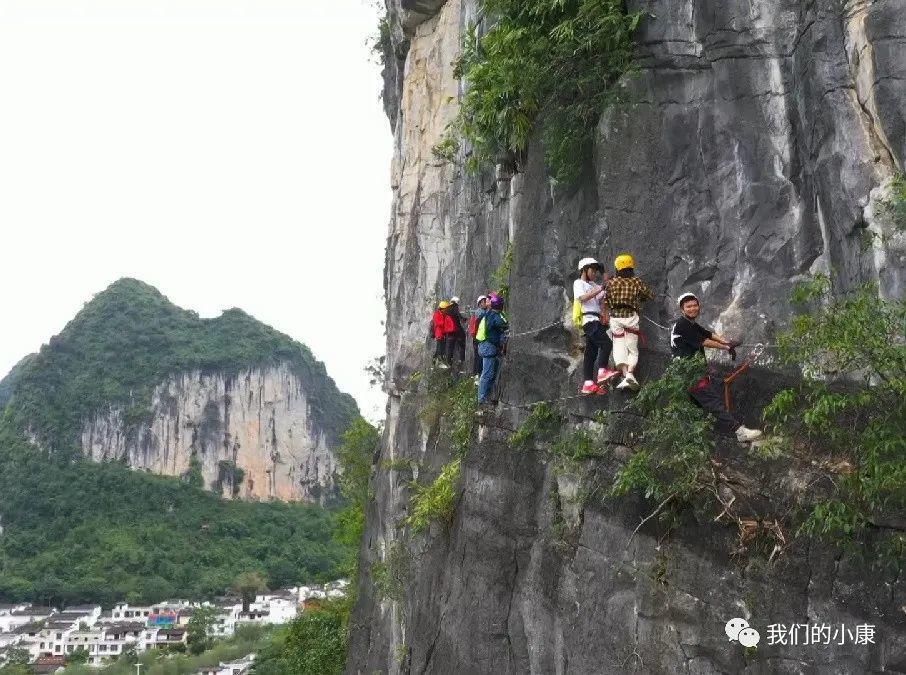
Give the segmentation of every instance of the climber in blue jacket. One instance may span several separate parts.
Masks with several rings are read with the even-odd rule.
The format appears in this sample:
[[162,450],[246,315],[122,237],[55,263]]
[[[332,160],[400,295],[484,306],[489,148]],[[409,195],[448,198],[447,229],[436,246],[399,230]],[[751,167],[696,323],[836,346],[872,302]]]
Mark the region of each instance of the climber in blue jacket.
[[482,372],[479,380],[478,397],[479,406],[486,406],[493,405],[489,398],[499,371],[500,356],[506,353],[507,332],[509,328],[506,318],[502,313],[504,303],[502,298],[496,293],[491,293],[488,299],[488,310],[480,322],[476,336],[479,343],[478,350],[482,358]]

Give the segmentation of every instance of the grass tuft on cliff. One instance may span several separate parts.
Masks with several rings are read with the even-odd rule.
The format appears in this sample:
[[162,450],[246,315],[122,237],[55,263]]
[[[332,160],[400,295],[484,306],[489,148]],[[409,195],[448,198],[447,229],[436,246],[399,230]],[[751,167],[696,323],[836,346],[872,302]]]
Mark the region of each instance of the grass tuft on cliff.
[[237,309],[230,309],[214,319],[201,319],[196,313],[179,308],[151,286],[134,279],[121,279],[93,298],[62,331],[4,380],[8,402],[5,414],[18,430],[29,430],[48,451],[70,453],[76,448],[83,419],[109,406],[123,407],[126,421],[137,424],[148,415],[153,388],[171,374],[193,370],[234,375],[244,368],[288,362],[305,383],[314,418],[334,444],[358,412],[353,398],[340,392],[324,367],[305,346]]

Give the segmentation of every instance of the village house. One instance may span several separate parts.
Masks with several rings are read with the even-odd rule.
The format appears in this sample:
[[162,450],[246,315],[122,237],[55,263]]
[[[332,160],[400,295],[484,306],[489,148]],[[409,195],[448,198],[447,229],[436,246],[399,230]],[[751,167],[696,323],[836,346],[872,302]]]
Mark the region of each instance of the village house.
[[57,609],[49,607],[36,607],[26,604],[16,609],[10,610],[8,614],[0,614],[0,632],[12,632],[15,628],[36,622],[45,620],[55,613]]
[[[94,604],[67,606],[61,613],[52,607],[33,606],[27,603],[0,605],[0,665],[10,649],[20,648],[28,652],[32,668],[37,672],[54,672],[65,659],[79,650],[87,651],[89,666],[97,667],[116,659],[131,648],[138,652],[159,648],[170,648],[187,645],[187,625],[200,608],[209,607],[216,610],[207,632],[212,638],[228,638],[235,634],[237,626],[244,624],[285,624],[297,617],[303,606],[343,595],[348,582],[343,580],[322,586],[304,586],[258,595],[245,613],[240,599],[232,597],[221,598],[217,603],[191,603],[185,600],[171,600],[151,605],[132,606],[123,602],[106,611]],[[251,670],[252,657],[197,671],[206,675],[244,675]]]
[[[132,620],[146,620],[152,612],[151,606],[131,606],[127,603],[117,603],[110,612],[109,618],[113,621]],[[105,615],[104,619],[108,618]]]
[[46,642],[40,639],[40,635],[43,628],[43,622],[34,622],[18,626],[11,631],[17,635],[16,646],[28,651],[30,655],[30,661],[33,661],[41,656],[45,652]]
[[154,648],[170,647],[181,644],[186,645],[186,631],[182,628],[163,628],[156,631]]
[[97,647],[103,638],[103,634],[99,626],[85,630],[78,629],[71,632],[68,637],[65,648],[65,655],[69,656],[79,649],[83,649],[89,654],[88,665],[99,665],[101,660],[99,656]]
[[32,673],[36,675],[45,675],[55,673],[59,670],[65,667],[65,658],[58,656],[44,656],[37,659],[30,667]]
[[20,636],[13,632],[8,632],[6,633],[0,633],[0,649],[5,649],[5,648],[15,644],[20,640]]
[[99,621],[102,613],[102,608],[98,605],[79,605],[64,608],[57,618],[65,619],[72,618],[88,626],[92,626]]
[[242,659],[230,662],[222,662],[217,666],[213,666],[202,668],[196,671],[194,675],[247,675],[251,670],[255,658],[255,654],[250,654]]
[[52,615],[49,620],[45,622],[43,627],[39,634],[39,644],[40,656],[60,656],[64,654],[65,643],[69,636],[73,631],[78,629],[78,624],[73,621],[56,619],[60,615]]
[[235,627],[242,609],[242,603],[219,603],[212,606],[217,611],[209,626],[208,631],[208,636],[221,638],[230,637],[235,633]]

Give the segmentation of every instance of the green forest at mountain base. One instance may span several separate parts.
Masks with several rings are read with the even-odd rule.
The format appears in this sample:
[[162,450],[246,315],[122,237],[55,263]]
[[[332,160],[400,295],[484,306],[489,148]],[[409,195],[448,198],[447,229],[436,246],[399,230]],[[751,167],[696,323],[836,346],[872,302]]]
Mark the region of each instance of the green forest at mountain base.
[[349,546],[334,540],[336,512],[299,503],[224,501],[214,494],[173,479],[133,470],[119,462],[98,463],[39,453],[8,426],[0,426],[0,595],[0,602],[27,601],[55,606],[95,601],[108,607],[115,602],[148,603],[174,597],[209,598],[228,590],[239,572],[260,570],[271,588],[337,578],[350,555]]

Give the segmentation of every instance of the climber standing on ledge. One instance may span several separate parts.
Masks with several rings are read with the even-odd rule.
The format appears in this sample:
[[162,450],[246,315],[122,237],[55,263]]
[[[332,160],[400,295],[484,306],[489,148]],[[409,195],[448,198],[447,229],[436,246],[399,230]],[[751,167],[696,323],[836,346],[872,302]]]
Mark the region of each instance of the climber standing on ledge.
[[[693,358],[699,355],[704,359],[704,347],[727,351],[734,360],[736,344],[700,326],[696,321],[700,314],[700,304],[698,298],[692,293],[682,293],[678,300],[681,316],[673,325],[671,331],[671,352],[675,358]],[[723,434],[735,434],[738,442],[748,442],[756,440],[762,436],[762,431],[747,428],[726,408],[723,389],[723,379],[707,374],[688,390],[694,402],[717,419],[716,429]]]
[[450,298],[449,307],[444,311],[450,318],[448,325],[452,330],[446,334],[445,338],[446,342],[446,362],[452,367],[455,361],[457,365],[456,372],[461,371],[465,360],[465,343],[466,337],[465,330],[463,326],[463,319],[459,307],[459,299],[456,295]]
[[496,293],[491,293],[488,299],[488,310],[481,320],[477,330],[476,339],[479,343],[478,351],[484,361],[478,387],[478,404],[483,407],[492,406],[495,402],[491,401],[490,397],[499,369],[501,356],[506,353],[506,334],[509,328],[506,318],[502,313],[504,303],[502,298]]
[[446,311],[451,305],[450,301],[441,300],[434,311],[430,325],[430,331],[431,335],[435,341],[434,364],[438,367],[444,369],[449,368],[448,352],[447,347],[447,336],[454,332],[453,320]]
[[617,389],[638,389],[640,385],[634,375],[639,355],[638,345],[641,334],[639,327],[641,304],[646,301],[654,299],[655,295],[649,285],[634,276],[635,261],[631,254],[620,254],[615,260],[616,277],[607,281],[607,294],[613,345],[614,366],[623,373],[623,380],[617,385]]
[[477,308],[471,311],[468,326],[469,335],[472,339],[473,347],[473,374],[477,384],[483,369],[482,357],[479,353],[479,342],[476,338],[478,327],[487,310],[488,297],[485,295],[480,295],[477,299]]
[[[587,257],[580,260],[578,264],[579,278],[575,280],[573,289],[574,301],[581,304],[582,328],[585,338],[585,346],[583,366],[584,381],[580,391],[581,395],[606,394],[606,381],[616,375],[619,371],[607,369],[613,343],[607,333],[608,323],[605,286],[600,285],[600,278],[604,268],[595,258]],[[595,377],[595,366],[598,366],[596,384]]]

